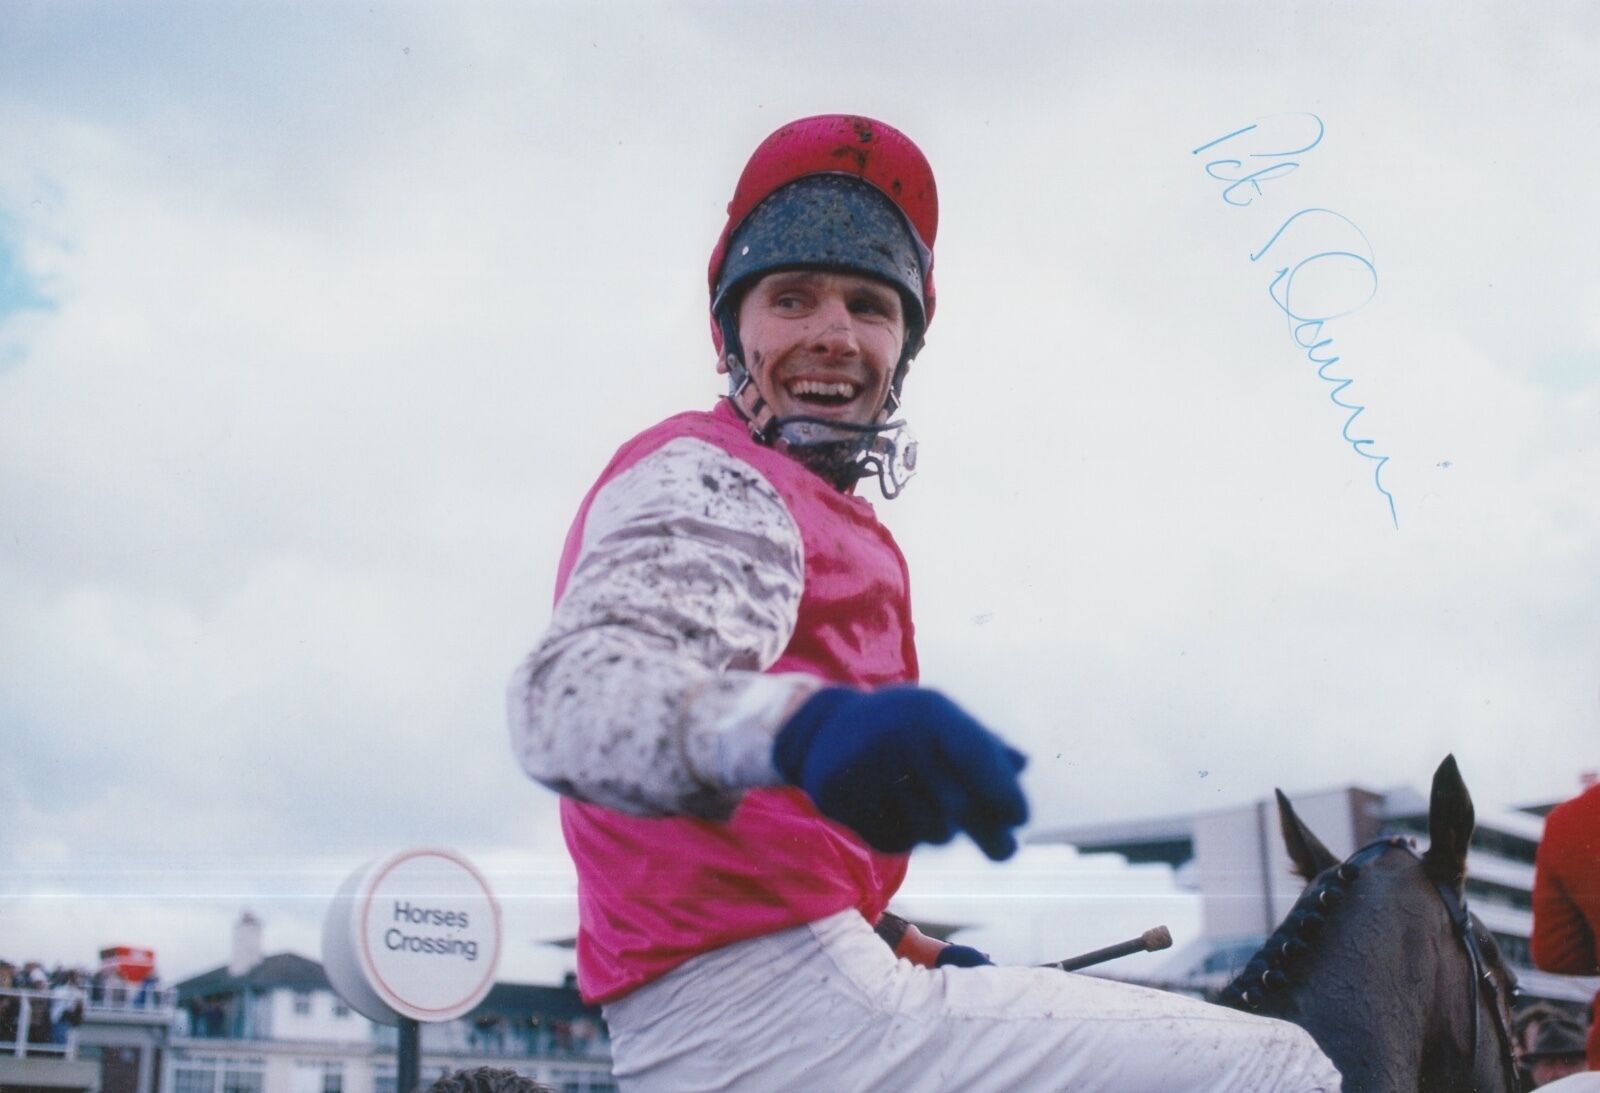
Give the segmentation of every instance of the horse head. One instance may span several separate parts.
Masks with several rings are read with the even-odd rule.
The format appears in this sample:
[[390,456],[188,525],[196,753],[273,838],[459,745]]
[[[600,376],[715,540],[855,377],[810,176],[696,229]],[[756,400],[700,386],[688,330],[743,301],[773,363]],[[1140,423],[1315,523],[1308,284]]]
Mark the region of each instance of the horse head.
[[1435,772],[1430,801],[1428,850],[1419,857],[1404,837],[1382,838],[1340,862],[1302,821],[1281,791],[1277,794],[1282,832],[1295,872],[1307,881],[1306,889],[1284,921],[1221,996],[1222,1004],[1292,1021],[1307,1029],[1345,1077],[1345,1090],[1517,1090],[1507,999],[1515,981],[1487,930],[1465,907],[1466,854],[1476,820],[1471,800],[1452,755]]

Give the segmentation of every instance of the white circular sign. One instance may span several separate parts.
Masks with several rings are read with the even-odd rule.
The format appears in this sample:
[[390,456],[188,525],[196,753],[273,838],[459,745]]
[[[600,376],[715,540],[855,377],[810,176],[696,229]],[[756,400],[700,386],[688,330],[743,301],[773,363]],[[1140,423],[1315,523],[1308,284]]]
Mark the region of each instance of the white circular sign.
[[[348,1003],[368,1017],[390,1024],[395,1013],[421,1021],[448,1021],[476,1007],[493,984],[501,943],[501,910],[482,875],[460,855],[436,847],[404,850],[357,871],[343,886],[324,924],[324,961],[331,982]],[[375,1003],[392,1014],[374,1014]]]

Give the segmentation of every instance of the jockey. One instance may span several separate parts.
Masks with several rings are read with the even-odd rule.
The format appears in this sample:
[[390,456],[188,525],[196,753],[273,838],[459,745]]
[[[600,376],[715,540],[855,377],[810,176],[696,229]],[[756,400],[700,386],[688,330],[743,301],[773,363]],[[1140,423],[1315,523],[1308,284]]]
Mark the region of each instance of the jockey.
[[709,411],[675,415],[623,444],[581,505],[560,561],[551,628],[517,671],[508,694],[513,748],[527,774],[560,793],[563,831],[579,875],[578,979],[585,1000],[602,1004],[612,1035],[614,1072],[623,1088],[1337,1090],[1340,1076],[1300,1028],[1147,989],[1047,969],[997,968],[972,949],[925,944],[922,959],[899,959],[873,929],[898,940],[904,924],[886,913],[913,846],[967,834],[994,860],[1009,858],[1028,809],[1018,777],[1025,757],[942,694],[919,686],[905,560],[856,484],[873,475],[891,499],[915,470],[915,447],[896,418],[902,386],[934,314],[933,251],[938,221],[935,181],[923,153],[899,131],[868,118],[830,114],[789,123],[760,144],[740,177],[708,269],[713,337],[730,392]]

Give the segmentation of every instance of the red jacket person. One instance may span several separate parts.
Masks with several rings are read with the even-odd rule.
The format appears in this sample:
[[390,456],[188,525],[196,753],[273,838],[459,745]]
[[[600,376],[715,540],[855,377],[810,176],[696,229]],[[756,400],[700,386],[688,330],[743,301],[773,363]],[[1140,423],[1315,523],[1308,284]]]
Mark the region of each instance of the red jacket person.
[[[1546,818],[1544,833],[1537,852],[1533,902],[1534,924],[1531,942],[1534,965],[1549,972],[1574,975],[1600,976],[1600,784],[1553,809]],[[1587,1043],[1587,1059],[1590,1070],[1600,1070],[1600,1020],[1591,1025]]]

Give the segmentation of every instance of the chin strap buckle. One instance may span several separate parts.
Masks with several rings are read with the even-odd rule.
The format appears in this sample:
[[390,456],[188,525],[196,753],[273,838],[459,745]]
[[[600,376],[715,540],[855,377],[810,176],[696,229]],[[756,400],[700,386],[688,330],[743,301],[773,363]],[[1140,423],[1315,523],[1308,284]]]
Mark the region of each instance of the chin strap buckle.
[[724,360],[734,384],[729,397],[741,415],[746,419],[752,438],[759,443],[768,444],[772,441],[774,426],[777,422],[776,416],[759,392],[737,354],[729,352]]
[[917,442],[901,420],[882,425],[883,431],[873,438],[863,455],[860,463],[863,477],[877,473],[881,492],[887,501],[899,496],[908,482],[915,476],[917,459]]
[[728,352],[724,358],[731,381],[730,400],[747,423],[751,437],[758,443],[791,451],[805,463],[804,452],[820,453],[827,448],[842,449],[849,464],[848,469],[838,466],[846,460],[825,460],[836,465],[820,471],[842,489],[865,477],[877,476],[885,500],[897,498],[916,471],[917,444],[902,420],[887,421],[900,402],[892,389],[875,425],[862,425],[799,414],[779,418],[761,395],[737,352]]

